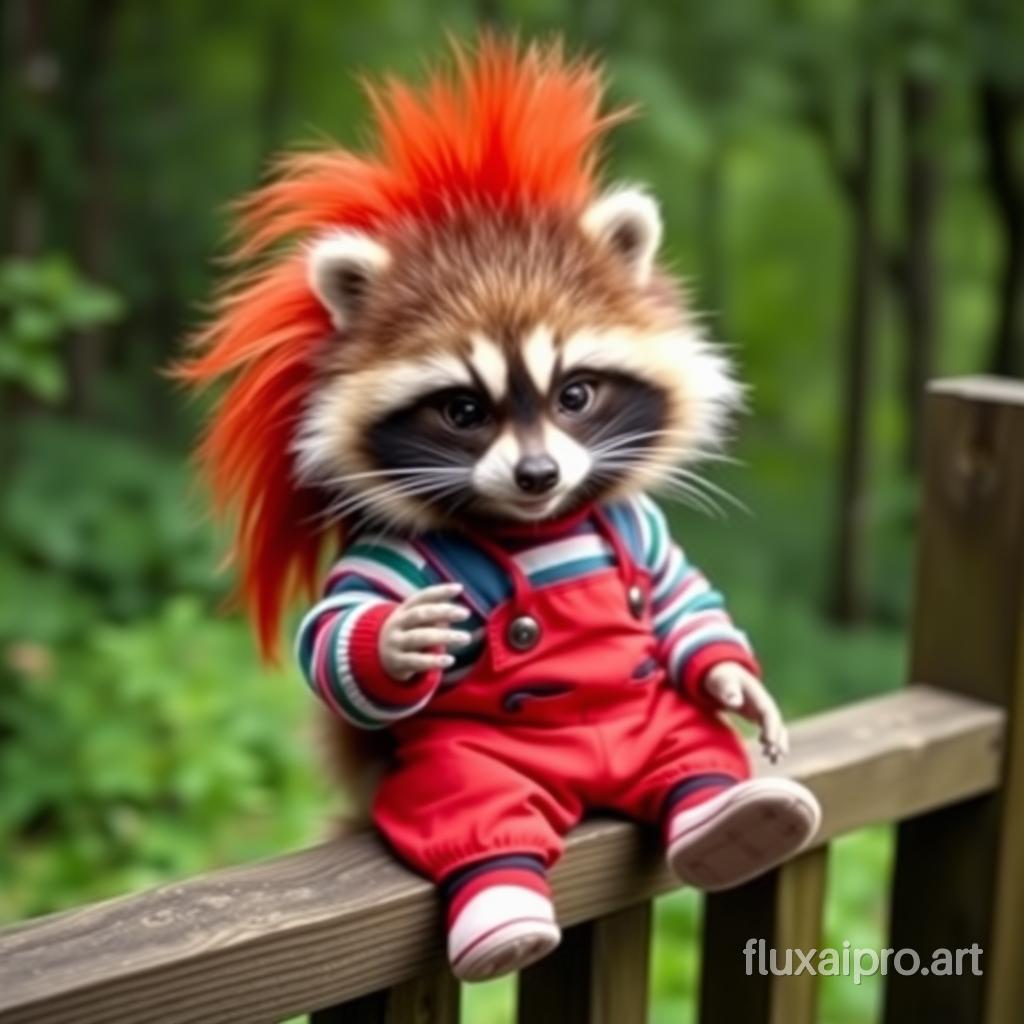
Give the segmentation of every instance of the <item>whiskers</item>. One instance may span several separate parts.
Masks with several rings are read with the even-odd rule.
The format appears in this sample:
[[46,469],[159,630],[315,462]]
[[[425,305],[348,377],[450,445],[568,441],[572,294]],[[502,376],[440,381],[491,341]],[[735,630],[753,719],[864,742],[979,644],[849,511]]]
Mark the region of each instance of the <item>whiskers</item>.
[[391,526],[407,524],[409,520],[409,504],[419,498],[446,504],[446,511],[450,514],[468,499],[470,468],[463,466],[444,466],[430,465],[371,470],[335,476],[323,481],[322,485],[339,495],[319,512],[317,518],[324,526],[354,518],[359,518]]
[[[725,518],[728,507],[749,515],[751,511],[742,501],[722,486],[708,479],[693,469],[675,463],[682,455],[702,461],[738,465],[739,461],[719,452],[689,448],[685,443],[688,439],[687,433],[680,430],[662,429],[620,435],[590,448],[594,463],[591,476],[597,484],[611,484],[627,473],[645,469],[657,472],[658,478],[653,488],[689,507],[713,518]],[[601,434],[606,437],[614,428],[614,418]]]

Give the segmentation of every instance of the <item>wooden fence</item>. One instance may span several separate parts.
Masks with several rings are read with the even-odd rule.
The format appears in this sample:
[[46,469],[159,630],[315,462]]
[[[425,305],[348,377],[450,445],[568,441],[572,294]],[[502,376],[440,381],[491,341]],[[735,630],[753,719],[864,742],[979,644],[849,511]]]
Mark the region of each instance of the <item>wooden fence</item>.
[[[889,945],[920,951],[981,945],[983,975],[886,977],[885,1020],[891,1024],[1017,1024],[1024,1015],[1024,741],[1024,497],[1024,386],[984,378],[936,383],[931,390],[910,667],[914,686],[797,722],[785,773],[810,785],[822,803],[825,816],[818,846],[744,888],[708,898],[704,922],[700,1019],[707,1024],[808,1024],[816,1019],[814,976],[746,976],[743,946],[754,936],[777,948],[818,946],[831,839],[875,823],[899,823]],[[314,1024],[455,1024],[459,1019],[459,990],[443,961],[437,899],[430,886],[398,865],[369,833],[266,862],[227,870],[0,930],[0,1021],[84,1024],[274,1021],[309,1012]],[[553,879],[560,920],[567,926],[561,948],[518,978],[518,1020],[524,1024],[637,1024],[646,1019],[651,898],[673,887],[652,837],[626,822],[594,821],[576,829]]]

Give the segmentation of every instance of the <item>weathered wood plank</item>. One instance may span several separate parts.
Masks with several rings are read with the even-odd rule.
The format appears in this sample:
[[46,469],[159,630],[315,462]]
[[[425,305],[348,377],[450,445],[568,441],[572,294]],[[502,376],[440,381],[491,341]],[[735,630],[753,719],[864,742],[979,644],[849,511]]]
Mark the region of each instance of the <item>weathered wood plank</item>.
[[[771,950],[775,949],[775,962],[781,969],[786,962],[786,950],[810,951],[820,946],[824,908],[828,850],[827,845],[806,852],[767,875],[732,891],[708,895],[705,901],[700,1004],[700,1020],[705,1024],[716,1024],[723,1021],[741,1021],[745,1024],[814,1024],[817,1020],[817,977],[807,971],[779,977],[772,973]],[[795,969],[800,963],[794,956],[792,961]],[[756,942],[747,954],[750,941]]]
[[[75,1020],[76,1024],[117,1024],[144,1018],[170,1024],[208,1018],[223,1022],[272,1020],[345,1001],[416,977],[433,967],[442,949],[434,889],[390,858],[377,838],[368,832],[266,862],[215,872],[189,881],[31,922],[0,932],[0,1022]],[[911,815],[991,790],[998,782],[1003,712],[976,701],[920,686],[793,724],[794,753],[784,767],[816,790],[825,811],[822,840],[855,827]],[[568,926],[636,904],[672,887],[652,834],[621,822],[595,821],[576,829],[552,878],[561,922]]]
[[1004,782],[993,795],[918,817],[899,828],[893,892],[891,946],[912,948],[927,958],[935,948],[962,949],[976,943],[984,949],[982,976],[889,975],[885,1018],[895,1024],[911,1020],[940,1020],[954,1024],[1004,1024],[1024,1016],[1024,975],[1019,966],[1024,942],[1024,768],[1024,383],[975,377],[939,383],[930,390],[925,455],[925,487],[920,528],[910,675],[952,692],[979,698],[1008,709]]
[[646,901],[601,918],[576,925],[566,931],[561,945],[555,952],[522,973],[519,980],[517,1016],[520,1024],[645,1024],[647,1017],[651,922],[651,903]]

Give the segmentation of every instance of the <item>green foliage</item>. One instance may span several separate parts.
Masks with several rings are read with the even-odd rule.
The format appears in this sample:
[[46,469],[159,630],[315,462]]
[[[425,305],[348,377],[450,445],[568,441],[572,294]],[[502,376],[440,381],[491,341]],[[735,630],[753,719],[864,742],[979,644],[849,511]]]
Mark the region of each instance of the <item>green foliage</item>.
[[0,845],[5,851],[0,876],[0,918],[16,918],[131,889],[300,844],[322,827],[330,805],[307,756],[308,700],[297,683],[261,669],[254,661],[248,636],[232,622],[212,620],[197,600],[182,598],[168,602],[156,617],[130,626],[96,625],[83,645],[51,649],[25,642],[9,648],[0,695],[0,736],[17,736],[17,742],[0,743]]
[[212,599],[221,596],[225,581],[217,576],[218,544],[204,525],[199,503],[189,499],[189,468],[179,454],[165,455],[130,439],[56,420],[35,420],[20,431],[15,476],[18,485],[0,491],[0,583],[23,599],[4,603],[0,615],[0,634],[49,642],[81,635],[95,618],[128,621],[157,610],[168,594],[193,593]]
[[225,582],[216,574],[217,543],[187,497],[189,475],[180,457],[163,455],[129,439],[50,420],[37,420],[20,430],[15,485],[0,492],[0,845],[10,853],[0,870],[0,917],[20,917],[267,853],[308,840],[321,828],[330,809],[305,737],[314,708],[297,680],[258,665],[249,632],[238,620],[218,615]]
[[61,346],[69,332],[102,326],[114,322],[123,312],[122,302],[114,292],[85,280],[64,255],[54,255],[40,259],[10,259],[0,262],[0,382],[16,385],[40,401],[54,405],[64,397],[66,389]]

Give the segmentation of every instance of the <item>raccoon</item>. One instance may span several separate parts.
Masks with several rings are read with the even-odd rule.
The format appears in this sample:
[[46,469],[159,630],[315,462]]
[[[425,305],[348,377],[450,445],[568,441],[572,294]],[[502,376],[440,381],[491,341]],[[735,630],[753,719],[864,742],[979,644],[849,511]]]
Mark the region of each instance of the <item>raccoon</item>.
[[663,227],[656,201],[641,187],[599,187],[596,146],[623,111],[601,114],[601,77],[593,63],[566,60],[559,46],[522,46],[485,36],[474,52],[455,47],[453,72],[438,72],[420,92],[397,82],[369,90],[378,146],[369,156],[338,150],[289,157],[274,180],[241,205],[240,269],[180,374],[193,385],[229,377],[199,451],[219,510],[236,512],[235,552],[264,653],[275,654],[281,615],[299,589],[316,590],[326,551],[337,559],[298,630],[296,649],[306,682],[341,724],[334,753],[351,756],[354,736],[385,736],[388,756],[373,795],[373,820],[400,859],[438,884],[445,902],[449,959],[457,977],[471,982],[521,968],[556,946],[561,937],[546,876],[570,829],[590,808],[608,808],[663,828],[668,865],[680,880],[709,889],[727,888],[765,871],[812,840],[821,812],[807,789],[777,775],[753,779],[746,749],[718,712],[732,711],[758,724],[763,751],[773,760],[786,753],[786,731],[746,636],[732,623],[721,596],[672,540],[666,517],[646,492],[667,485],[698,505],[710,499],[688,464],[717,454],[743,393],[724,350],[707,340],[682,288],[657,260]]
[[468,520],[538,522],[601,501],[675,481],[675,466],[713,453],[742,394],[723,352],[705,341],[677,286],[654,265],[662,228],[657,205],[643,190],[622,188],[607,193],[581,211],[504,209],[472,204],[438,224],[407,222],[373,236],[348,230],[328,234],[308,247],[309,283],[345,340],[326,351],[294,443],[299,481],[332,495],[327,514],[414,532]]

